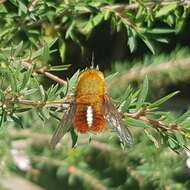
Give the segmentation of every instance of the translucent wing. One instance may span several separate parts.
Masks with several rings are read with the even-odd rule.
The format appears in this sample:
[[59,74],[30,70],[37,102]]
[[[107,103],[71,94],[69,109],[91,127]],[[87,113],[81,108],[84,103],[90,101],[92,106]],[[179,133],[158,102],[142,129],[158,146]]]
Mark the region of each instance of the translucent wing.
[[113,131],[117,132],[118,135],[122,144],[127,144],[125,143],[131,144],[133,143],[133,139],[131,133],[127,127],[127,126],[124,125],[122,121],[121,113],[118,112],[118,111],[113,105],[110,99],[106,94],[104,99],[105,103],[104,107],[105,111],[105,117],[107,124],[108,122],[108,127],[110,127]]
[[70,128],[71,128],[73,119],[75,112],[75,104],[71,104],[67,111],[64,114],[63,118],[62,118],[58,127],[55,131],[52,137],[50,142],[50,146],[51,148],[55,148],[56,145],[67,132]]

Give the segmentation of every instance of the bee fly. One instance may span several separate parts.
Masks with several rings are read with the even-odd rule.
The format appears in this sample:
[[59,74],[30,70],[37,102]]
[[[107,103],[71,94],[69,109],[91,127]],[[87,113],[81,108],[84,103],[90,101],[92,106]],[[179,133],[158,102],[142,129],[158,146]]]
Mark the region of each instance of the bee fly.
[[105,79],[103,73],[96,69],[88,69],[80,74],[76,88],[75,94],[70,104],[61,121],[59,126],[53,135],[50,144],[53,149],[60,140],[66,133],[72,127],[76,128],[78,132],[83,133],[91,132],[97,134],[103,132],[106,128],[106,127],[110,128],[117,133],[120,139],[121,143],[125,144],[126,143],[132,144],[132,136],[128,128],[123,124],[122,119],[121,113],[114,107],[109,97],[106,93],[105,84]]

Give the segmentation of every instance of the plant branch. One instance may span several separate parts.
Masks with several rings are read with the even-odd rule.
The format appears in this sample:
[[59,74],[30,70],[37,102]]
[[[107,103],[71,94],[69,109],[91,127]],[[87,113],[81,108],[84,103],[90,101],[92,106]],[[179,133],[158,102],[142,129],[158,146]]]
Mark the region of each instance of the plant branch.
[[70,101],[69,97],[65,97],[64,99],[52,101],[39,101],[26,99],[22,99],[17,97],[14,97],[9,99],[4,101],[5,102],[0,102],[0,107],[4,107],[4,108],[8,106],[6,105],[15,104],[28,106],[40,108],[45,107],[58,107],[67,108],[69,104],[73,103]]
[[147,113],[148,115],[148,110],[142,109],[137,112],[130,114],[132,113],[127,113],[123,114],[127,117],[128,117],[142,121],[147,124],[153,127],[157,130],[161,130],[163,132],[181,131],[180,132],[183,130],[180,126],[177,126],[177,124],[171,124],[167,125],[161,121],[148,118]]
[[[135,113],[127,113],[123,114],[127,117],[128,117],[141,121],[149,126],[153,127],[155,129],[164,136],[167,136],[169,139],[170,137],[174,140],[171,140],[175,142],[173,143],[177,143],[178,142],[174,139],[172,137],[171,135],[176,133],[174,132],[177,132],[183,136],[184,138],[189,139],[190,139],[189,131],[188,131],[184,129],[179,125],[176,123],[171,123],[167,124],[162,121],[158,119],[150,119],[148,116],[148,109],[142,109]],[[188,152],[190,152],[190,149],[184,144],[180,144],[180,146]],[[155,146],[159,148],[158,144],[156,140],[153,140],[155,145]]]
[[28,9],[29,11],[33,11],[38,1],[39,0],[30,0],[29,2]]
[[[161,6],[165,6],[173,4],[176,4],[180,6],[185,6],[185,5],[189,6],[190,5],[190,1],[186,0],[172,0],[174,1],[170,0],[162,0],[158,1],[153,1],[145,2],[143,5],[143,6],[147,8],[147,7],[151,7],[150,8],[157,5]],[[102,7],[102,9],[112,10],[116,10],[120,12],[127,11],[133,11],[137,9],[141,6],[142,6],[142,4],[138,3],[134,3],[132,4],[120,4],[110,5]]]
[[[107,10],[114,11],[118,13],[122,13],[124,11],[133,11],[138,9],[138,8],[143,5],[139,3],[135,3],[131,4],[117,4],[104,6],[99,9],[102,11]],[[186,0],[182,0],[166,1],[161,0],[159,1],[155,1],[145,2],[143,6],[145,7],[149,7],[150,8],[157,5],[162,6],[164,6],[172,4],[176,4],[180,6],[190,6],[190,1]],[[25,26],[28,28],[31,28],[36,27],[49,20],[45,17],[35,22],[29,23]],[[64,11],[55,16],[54,20],[55,19],[62,18],[63,16],[67,16],[73,14],[67,10],[64,10]],[[31,1],[36,3],[36,1],[35,0]],[[29,6],[29,7],[32,6],[32,2]],[[89,12],[90,14],[90,11]]]
[[140,34],[140,30],[142,30],[138,27],[136,27],[138,26],[127,17],[129,16],[124,15],[119,11],[117,9],[112,9],[111,11],[116,15],[114,16],[119,17],[122,22],[123,23],[128,26],[132,28],[138,33]]
[[[62,79],[55,75],[52,75],[54,74],[48,72],[46,68],[39,68],[41,69],[37,69],[33,71],[34,76],[37,72],[37,74],[41,74],[54,81],[62,85],[66,85],[67,83],[66,81]],[[26,60],[20,63],[26,68],[27,69],[33,68],[32,67],[32,62],[27,60],[26,62]]]
[[72,103],[66,100],[49,101],[42,102],[40,101],[36,101],[24,99],[20,99],[18,98],[14,100],[13,99],[12,103],[23,105],[37,107],[63,107],[67,108],[68,106],[68,104]]
[[[119,75],[112,80],[109,84],[108,88],[110,88],[114,86],[119,86],[117,85],[121,86],[119,87],[126,86],[133,81],[140,81],[144,79],[146,75],[150,77],[153,76],[155,77],[155,75],[161,75],[168,74],[173,72],[177,69],[184,71],[184,74],[179,76],[179,80],[182,81],[187,80],[185,79],[190,78],[190,75],[188,71],[190,67],[190,58],[182,58],[184,59],[179,59],[166,62],[158,64],[152,64],[148,66],[146,64],[146,67],[140,66],[135,66],[129,70],[129,71]],[[168,81],[169,83],[169,80],[162,81],[167,84]]]
[[[39,26],[43,23],[48,21],[48,18],[46,17],[44,18],[43,18],[35,22],[29,23],[26,25],[27,29],[28,29]],[[71,13],[67,10],[66,10],[60,13],[54,17],[54,21],[56,19],[62,18],[63,16],[67,16],[73,14]]]

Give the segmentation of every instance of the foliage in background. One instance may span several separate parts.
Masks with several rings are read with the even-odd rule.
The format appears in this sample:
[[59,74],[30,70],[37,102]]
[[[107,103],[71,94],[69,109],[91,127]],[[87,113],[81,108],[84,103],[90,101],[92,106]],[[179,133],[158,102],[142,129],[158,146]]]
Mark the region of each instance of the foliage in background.
[[[136,39],[140,38],[154,54],[154,50],[150,39],[165,43],[168,41],[164,38],[164,34],[174,32],[178,33],[182,29],[187,16],[189,12],[189,1],[143,1],[139,2],[133,1],[129,1],[129,4],[114,4],[114,1],[107,0],[103,1],[96,1],[83,0],[79,1],[69,0],[61,1],[57,0],[53,2],[52,1],[34,0],[28,2],[13,0],[0,3],[0,9],[1,29],[0,31],[1,47],[5,47],[11,43],[15,43],[17,44],[24,39],[25,43],[25,48],[30,49],[39,49],[46,41],[46,43],[58,40],[58,49],[63,62],[66,46],[65,40],[70,39],[79,45],[83,50],[85,42],[99,24],[107,22],[111,27],[111,32],[118,32],[124,29],[127,36],[126,44],[128,44],[132,53],[135,50],[136,46]],[[157,22],[163,23],[163,27],[157,28]]]
[[[0,124],[1,128],[0,135],[0,166],[1,174],[16,173],[48,189],[53,189],[62,187],[72,189],[98,189],[102,190],[111,189],[184,189],[189,187],[189,181],[179,176],[185,176],[184,169],[184,156],[177,156],[175,152],[180,153],[185,150],[189,152],[187,139],[189,138],[189,110],[178,117],[172,113],[161,111],[160,106],[179,92],[175,92],[153,102],[148,102],[147,95],[151,93],[147,76],[150,71],[139,75],[143,70],[134,65],[132,69],[137,68],[134,78],[139,77],[144,79],[143,84],[137,89],[128,85],[124,77],[125,93],[114,100],[115,105],[125,114],[123,119],[133,132],[135,141],[134,146],[126,150],[122,150],[118,139],[115,134],[107,132],[100,136],[88,135],[79,137],[77,142],[79,146],[75,149],[70,148],[76,143],[76,137],[71,130],[71,136],[65,137],[55,151],[50,150],[48,144],[50,136],[58,124],[66,108],[67,95],[73,93],[79,72],[76,72],[68,82],[55,74],[58,70],[64,74],[70,66],[64,62],[70,39],[81,48],[81,55],[88,49],[86,44],[93,35],[98,26],[105,23],[109,25],[110,35],[123,31],[126,37],[126,43],[132,53],[138,48],[139,38],[155,54],[154,41],[166,43],[170,37],[170,33],[179,33],[183,28],[189,12],[189,1],[130,1],[126,4],[117,4],[113,1],[108,0],[102,1],[96,1],[85,0],[81,1],[67,0],[48,1],[36,0],[28,1],[6,0],[0,2]],[[163,63],[173,68],[171,75],[179,71],[178,66],[184,71],[190,67],[188,59],[185,65],[183,60],[182,63],[185,68],[181,68],[181,64]],[[113,74],[106,78],[107,85],[111,85],[115,79],[117,84],[117,75]],[[164,72],[164,77],[160,74],[157,82],[164,80],[165,73],[170,75],[170,72]],[[156,67],[150,60],[150,67]],[[46,84],[51,80],[54,84]],[[144,68],[148,70],[149,66],[145,65]],[[174,151],[168,151],[168,147]],[[185,57],[182,52],[181,57]],[[167,61],[171,61],[170,57]]]
[[[146,55],[142,60],[134,60],[132,63],[128,61],[126,62],[120,62],[118,61],[113,64],[112,68],[112,72],[118,72],[116,77],[108,84],[108,89],[116,85],[121,90],[116,90],[112,89],[112,94],[121,94],[121,91],[124,90],[126,85],[132,84],[137,87],[141,84],[147,74],[149,78],[151,89],[155,89],[155,90],[159,88],[159,92],[155,92],[160,95],[165,93],[165,89],[168,85],[175,84],[181,82],[189,81],[190,77],[189,72],[190,65],[189,52],[189,48],[180,48],[178,47],[172,51],[169,55],[165,53],[158,54],[157,56],[150,55]],[[151,96],[154,94],[152,91]]]

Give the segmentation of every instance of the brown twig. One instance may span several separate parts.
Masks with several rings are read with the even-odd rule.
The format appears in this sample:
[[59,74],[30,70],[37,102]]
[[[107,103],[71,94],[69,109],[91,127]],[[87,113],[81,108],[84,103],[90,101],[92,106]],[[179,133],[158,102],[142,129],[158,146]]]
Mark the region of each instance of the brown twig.
[[64,99],[51,101],[39,101],[26,99],[22,99],[18,97],[12,97],[11,99],[11,97],[4,101],[5,102],[0,102],[0,108],[2,107],[6,108],[9,105],[13,104],[24,105],[26,106],[39,108],[46,107],[53,107],[68,108],[69,104],[72,104],[72,96],[70,100],[70,96],[66,97]]
[[116,15],[114,16],[119,17],[122,22],[128,26],[134,29],[136,32],[140,33],[140,30],[142,30],[138,27],[137,26],[134,22],[130,21],[132,20],[127,17],[129,16],[124,15],[119,11],[116,9],[112,9],[114,10],[110,10]]
[[[54,81],[62,85],[66,85],[67,83],[66,81],[62,79],[55,75],[52,75],[54,74],[48,72],[47,69],[48,68],[39,68],[41,69],[37,69],[33,71],[34,76],[37,72],[37,74],[41,74]],[[31,60],[24,60],[26,61],[22,61],[21,64],[27,69],[33,68],[32,67],[33,65]]]
[[28,9],[29,11],[33,11],[38,1],[39,0],[32,0],[29,2]]
[[43,75],[52,80],[62,85],[66,85],[68,83],[66,81],[55,75],[53,75],[53,74],[46,71],[40,70],[41,69],[37,70],[37,73],[43,74]]
[[[154,119],[150,119],[147,115],[148,115],[148,110],[143,110],[142,108],[142,115],[140,110],[140,112],[133,113],[131,114],[127,113],[123,114],[127,117],[133,118],[134,119],[139,120],[152,127],[162,134],[163,135],[169,136],[171,134],[175,132],[177,132],[179,133],[186,138],[190,139],[190,137],[189,132],[188,132],[184,129],[180,127],[177,123],[174,123],[166,124],[162,121]],[[190,152],[190,150],[186,145],[182,145],[182,146],[186,151]]]
[[72,103],[66,100],[49,101],[44,101],[46,102],[40,101],[36,101],[32,100],[22,99],[17,98],[17,99],[11,101],[8,103],[12,103],[19,104],[28,106],[39,107],[63,107],[67,108],[68,106],[68,104]]
[[177,127],[173,127],[172,128],[173,124],[171,125],[167,125],[161,121],[148,118],[147,113],[148,111],[144,109],[143,109],[141,110],[140,110],[136,112],[131,114],[132,113],[127,113],[123,114],[127,117],[128,117],[142,121],[146,124],[150,125],[151,126],[157,130],[160,130],[164,132],[179,131],[183,130],[178,126],[174,125]]

